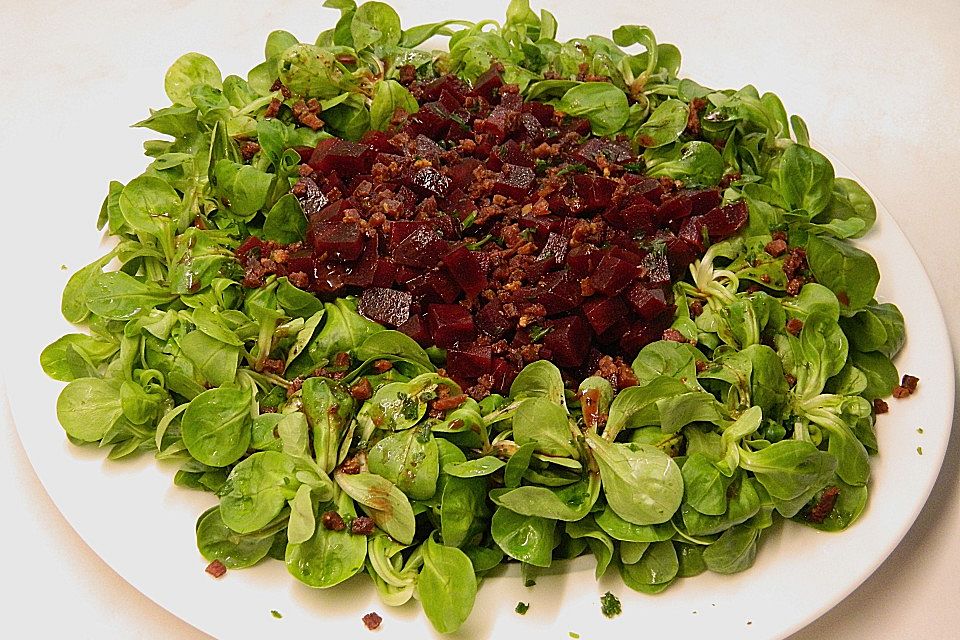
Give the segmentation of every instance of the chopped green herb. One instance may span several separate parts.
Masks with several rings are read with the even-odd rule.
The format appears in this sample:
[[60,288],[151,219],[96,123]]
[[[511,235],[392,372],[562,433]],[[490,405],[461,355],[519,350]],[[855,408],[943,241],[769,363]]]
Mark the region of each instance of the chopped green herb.
[[464,231],[474,224],[476,218],[477,212],[476,210],[472,210],[461,222],[461,230]]
[[624,170],[633,173],[643,173],[645,168],[643,163],[639,162],[630,162],[623,165]]
[[528,588],[535,586],[537,584],[536,580],[532,579],[533,578],[529,578],[524,581],[524,586]]
[[572,163],[568,164],[559,170],[556,175],[559,176],[564,175],[568,173],[585,173],[588,171],[588,167],[581,163]]
[[515,613],[522,615],[526,614],[530,607],[529,603],[518,602],[515,608]]
[[544,327],[537,325],[531,325],[528,329],[528,334],[531,341],[535,343],[543,339],[552,329],[552,327]]
[[580,634],[579,634],[575,632],[571,631],[567,633],[569,637],[575,640],[580,638]]
[[916,432],[919,434],[923,434],[924,432],[923,428],[917,428]]
[[605,617],[612,618],[622,613],[622,609],[621,604],[618,598],[610,592],[608,590],[601,598],[601,611]]
[[918,446],[916,450],[918,454],[919,455],[923,455],[922,447],[920,446]]
[[271,610],[271,612],[270,612],[273,617],[277,619],[281,619],[283,617],[281,613],[279,611],[275,610]]

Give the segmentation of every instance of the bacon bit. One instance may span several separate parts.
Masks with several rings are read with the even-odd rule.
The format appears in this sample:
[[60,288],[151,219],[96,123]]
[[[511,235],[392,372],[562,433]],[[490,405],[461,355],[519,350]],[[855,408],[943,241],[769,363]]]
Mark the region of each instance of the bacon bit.
[[333,363],[335,367],[348,367],[351,363],[351,358],[348,352],[340,352],[335,355]]
[[[296,120],[305,126],[315,131],[323,127],[324,123],[315,113],[319,108],[319,103],[316,110],[311,109],[303,100],[299,100],[292,105],[293,115]],[[312,98],[310,102],[315,102]]]
[[296,377],[293,381],[292,379],[290,386],[287,390],[287,396],[290,397],[300,391],[302,387],[303,381],[302,377]]
[[340,472],[347,475],[354,475],[359,474],[362,468],[360,453],[352,457],[345,460],[339,465],[338,470]]
[[343,519],[337,511],[325,511],[321,517],[321,524],[325,529],[338,532],[343,530],[347,527]]
[[261,148],[259,144],[251,141],[247,141],[241,145],[240,150],[241,155],[245,161],[250,160]]
[[207,228],[206,224],[203,218],[199,215],[196,215],[193,221],[193,226],[197,228],[202,230],[206,230]]
[[919,378],[908,374],[904,374],[901,381],[901,385],[906,388],[912,393],[916,391],[919,380]]
[[789,295],[794,296],[798,295],[804,283],[804,278],[794,278],[789,280],[786,288],[786,293]]
[[366,400],[372,397],[373,391],[370,381],[366,378],[362,378],[362,379],[350,387],[350,394],[355,400],[362,401]]
[[703,98],[694,98],[690,103],[688,114],[688,119],[685,133],[695,136],[700,134],[701,128],[699,116],[701,111],[707,106],[707,100]]
[[220,560],[214,560],[206,567],[205,571],[209,574],[218,579],[222,577],[227,571],[226,565],[225,567]]
[[699,316],[703,313],[703,304],[698,300],[694,300],[689,303],[689,313],[692,318],[695,318]]
[[273,92],[280,91],[282,96],[286,99],[293,97],[291,92],[278,78],[272,85],[270,90]]
[[377,373],[383,373],[392,369],[393,365],[391,361],[383,359],[374,362],[372,366],[373,370]]
[[765,245],[764,251],[773,257],[779,257],[785,253],[788,247],[786,241],[778,238],[773,240]]
[[465,394],[458,394],[460,395],[438,398],[431,403],[431,406],[434,410],[442,412],[457,408],[463,404],[469,397]]
[[368,630],[375,630],[379,628],[382,622],[382,617],[375,612],[370,612],[362,617],[362,621]]
[[262,372],[272,373],[278,375],[282,374],[286,366],[284,360],[278,359],[268,359],[270,358],[264,360],[259,369]]
[[787,381],[788,387],[793,388],[796,384],[797,380],[796,377],[789,373],[785,373],[785,377]]
[[701,373],[707,370],[709,366],[707,362],[702,360],[696,360],[695,363],[696,372]]
[[600,389],[590,389],[581,395],[581,406],[585,425],[589,428],[596,429],[601,423],[601,417],[599,411]]
[[276,407],[266,406],[261,406],[259,409],[261,414],[266,414],[277,413],[277,409]]
[[889,405],[883,400],[879,398],[873,400],[873,407],[874,413],[878,415],[887,413],[889,410]]
[[773,231],[771,236],[774,241],[779,240],[786,242],[788,242],[788,234],[784,231]]
[[375,523],[372,518],[365,516],[361,516],[354,519],[351,524],[351,533],[355,535],[361,535],[368,536],[373,534],[375,527]]
[[909,397],[913,393],[906,387],[901,385],[897,385],[892,391],[893,398],[899,399],[903,399]]
[[765,284],[769,284],[771,281],[771,279],[769,275],[765,273],[761,274],[760,273],[759,280]]
[[786,324],[785,328],[791,335],[796,336],[800,333],[803,327],[803,322],[798,318],[791,318]]
[[807,513],[807,520],[818,524],[823,523],[826,518],[833,510],[840,492],[838,487],[832,486],[824,490],[816,505]]
[[274,98],[270,103],[267,109],[264,114],[264,118],[274,118],[278,115],[282,102],[278,99]]
[[676,329],[671,328],[664,330],[662,337],[663,340],[683,343],[688,341],[683,335],[683,334]]

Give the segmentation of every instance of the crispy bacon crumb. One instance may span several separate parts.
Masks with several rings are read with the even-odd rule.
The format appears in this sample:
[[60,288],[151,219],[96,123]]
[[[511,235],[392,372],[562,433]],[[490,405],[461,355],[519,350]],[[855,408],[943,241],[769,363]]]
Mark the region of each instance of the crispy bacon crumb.
[[379,628],[382,622],[382,617],[375,612],[370,612],[362,617],[362,621],[368,630],[375,630]]
[[785,328],[790,334],[794,336],[798,336],[801,331],[803,327],[803,322],[798,318],[792,318],[786,323]]
[[353,398],[359,401],[363,401],[372,397],[373,391],[370,381],[366,378],[363,378],[350,387],[350,393]]
[[825,489],[821,495],[818,501],[810,510],[807,515],[807,519],[811,522],[819,524],[824,522],[832,511],[839,495],[839,487],[832,486]]
[[889,405],[883,400],[879,398],[875,398],[873,402],[873,407],[874,413],[878,415],[887,413],[889,410]]
[[325,529],[333,531],[342,531],[347,527],[342,517],[337,511],[325,511],[321,517],[321,524]]
[[465,394],[459,394],[457,395],[439,398],[433,401],[431,406],[434,410],[442,412],[457,408],[463,404],[467,400],[468,396]]
[[352,521],[351,526],[351,533],[357,535],[363,535],[368,536],[373,534],[375,528],[375,524],[372,518],[365,516],[359,516]]
[[377,373],[383,373],[393,368],[393,365],[391,361],[383,359],[373,362],[373,370]]
[[220,560],[214,560],[206,567],[205,571],[209,574],[218,579],[222,577],[227,571],[226,565],[225,567]]

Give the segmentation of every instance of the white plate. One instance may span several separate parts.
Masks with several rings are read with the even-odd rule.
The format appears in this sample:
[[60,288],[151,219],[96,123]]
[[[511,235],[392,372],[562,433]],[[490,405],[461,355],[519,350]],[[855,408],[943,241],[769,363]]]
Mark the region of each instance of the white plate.
[[[194,626],[218,637],[252,637],[256,634],[290,637],[345,632],[350,637],[362,631],[361,615],[374,609],[386,617],[380,637],[420,637],[433,635],[415,603],[394,610],[383,606],[362,578],[328,591],[314,591],[289,578],[281,563],[271,562],[214,581],[202,571],[206,564],[195,549],[193,530],[196,516],[212,502],[211,496],[172,487],[173,468],[160,466],[148,457],[117,463],[105,462],[101,451],[71,447],[56,424],[54,402],[61,385],[46,378],[38,366],[38,353],[49,342],[71,329],[59,315],[59,294],[70,272],[95,258],[100,250],[93,224],[108,178],[131,179],[144,164],[123,125],[141,117],[146,105],[162,106],[160,87],[164,67],[181,52],[193,48],[209,52],[226,72],[244,72],[255,63],[264,34],[271,28],[284,26],[305,38],[333,19],[313,3],[309,15],[322,17],[310,27],[296,24],[302,13],[247,9],[227,26],[216,22],[217,5],[181,8],[180,13],[149,16],[161,37],[141,41],[117,28],[109,34],[113,48],[93,49],[90,77],[59,79],[72,108],[63,112],[76,126],[40,131],[22,140],[46,146],[60,141],[75,150],[84,138],[112,152],[60,172],[54,188],[39,175],[8,196],[9,211],[37,209],[38,192],[43,213],[14,218],[12,237],[30,238],[39,215],[47,215],[58,230],[40,246],[23,243],[6,247],[14,262],[32,270],[31,278],[6,282],[5,335],[18,338],[7,343],[3,360],[10,403],[23,444],[43,484],[68,521],[97,554],[137,589]],[[869,509],[851,531],[829,535],[788,523],[764,541],[754,568],[734,576],[705,575],[680,582],[658,597],[641,596],[624,587],[615,575],[595,583],[590,558],[560,565],[532,589],[523,588],[515,570],[484,581],[473,615],[459,637],[565,637],[570,630],[588,638],[642,629],[647,636],[661,632],[686,637],[707,633],[714,638],[780,638],[816,618],[853,590],[887,557],[912,524],[936,479],[948,440],[953,404],[952,363],[942,315],[928,279],[902,233],[882,207],[877,227],[862,244],[876,257],[884,274],[878,297],[898,303],[906,317],[909,339],[897,367],[921,378],[920,393],[907,401],[891,401],[892,412],[879,420],[881,455],[874,459]],[[110,89],[109,72],[136,73],[136,99],[120,98],[113,110],[89,95]],[[624,613],[613,621],[604,619],[599,612],[599,595],[609,589],[622,598]],[[572,3],[554,2],[564,33],[574,31]],[[438,19],[416,5],[400,9],[405,24]],[[116,60],[117,51],[134,51],[139,44],[143,68]],[[23,161],[43,159],[45,149],[24,146]],[[530,612],[521,618],[512,611],[517,601],[531,602]],[[224,30],[212,39],[202,27],[211,23]],[[29,314],[19,314],[19,301],[29,301]],[[467,14],[495,13],[472,5]],[[281,611],[283,619],[272,618],[270,610]]]

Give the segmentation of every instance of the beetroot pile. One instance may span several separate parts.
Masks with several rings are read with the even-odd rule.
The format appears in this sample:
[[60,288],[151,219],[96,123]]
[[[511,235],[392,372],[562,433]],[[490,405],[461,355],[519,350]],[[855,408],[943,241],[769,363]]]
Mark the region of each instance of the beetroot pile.
[[327,138],[314,149],[298,149],[304,162],[294,191],[310,221],[304,241],[285,246],[252,238],[237,251],[246,271],[245,286],[258,286],[268,274],[286,275],[297,286],[326,298],[358,294],[360,312],[370,319],[406,333],[425,346],[434,344],[447,350],[446,372],[476,397],[507,390],[517,371],[533,360],[550,359],[575,380],[630,359],[648,342],[659,339],[674,317],[670,285],[704,249],[704,243],[729,237],[747,222],[747,208],[743,202],[722,206],[720,189],[686,189],[670,180],[646,177],[627,143],[591,137],[588,121],[563,115],[547,104],[522,101],[514,86],[505,85],[494,67],[471,87],[453,75],[408,86],[421,105],[418,113],[408,116],[399,111],[389,132],[370,131],[358,142]]

